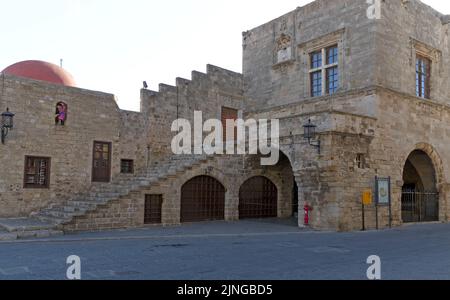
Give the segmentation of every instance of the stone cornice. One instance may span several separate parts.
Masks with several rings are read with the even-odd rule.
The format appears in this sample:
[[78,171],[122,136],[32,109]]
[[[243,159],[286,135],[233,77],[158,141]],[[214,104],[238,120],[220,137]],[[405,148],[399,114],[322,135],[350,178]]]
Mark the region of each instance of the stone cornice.
[[398,96],[408,101],[412,101],[418,104],[429,105],[427,106],[448,110],[450,113],[450,103],[447,104],[439,101],[428,99],[423,99],[407,93],[397,91],[393,89],[384,87],[377,85],[373,85],[365,88],[351,90],[343,92],[339,92],[331,96],[325,96],[313,98],[308,98],[295,103],[292,103],[259,110],[254,110],[246,112],[246,114],[261,114],[270,112],[274,113],[304,105],[312,105],[320,103],[320,102],[329,101],[330,108],[327,110],[312,111],[305,113],[296,114],[291,116],[286,116],[286,118],[292,118],[300,116],[304,116],[322,114],[327,112],[359,117],[377,120],[376,117],[369,116],[351,112],[347,112],[333,109],[333,105],[341,100],[345,101],[350,97],[354,97],[359,95],[363,96],[365,95],[378,94],[383,92]]

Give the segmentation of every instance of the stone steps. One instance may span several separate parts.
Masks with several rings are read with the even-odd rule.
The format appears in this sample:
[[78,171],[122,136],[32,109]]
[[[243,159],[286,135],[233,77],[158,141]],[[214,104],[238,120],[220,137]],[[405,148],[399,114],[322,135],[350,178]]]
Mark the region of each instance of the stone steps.
[[63,205],[51,207],[42,210],[34,216],[39,220],[58,225],[69,223],[75,217],[82,216],[91,211],[95,211],[97,207],[118,199],[142,188],[157,184],[162,181],[180,175],[209,161],[212,157],[200,156],[196,157],[188,156],[181,156],[179,157],[173,157],[167,160],[154,164],[146,170],[138,172],[133,176],[127,175],[119,175],[113,182],[106,184],[96,184],[86,193],[68,201]]
[[0,241],[21,239],[24,238],[41,238],[55,236],[64,234],[63,232],[57,228],[56,224],[30,218],[16,218],[12,219],[0,219],[0,228],[3,228],[5,230],[0,231]]

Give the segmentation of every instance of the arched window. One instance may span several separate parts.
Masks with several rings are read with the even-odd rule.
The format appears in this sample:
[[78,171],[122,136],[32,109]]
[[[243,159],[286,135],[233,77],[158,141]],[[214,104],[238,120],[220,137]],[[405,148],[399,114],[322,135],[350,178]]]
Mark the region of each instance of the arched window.
[[56,105],[55,120],[55,125],[60,125],[64,126],[67,119],[68,107],[66,103],[62,102],[58,102]]

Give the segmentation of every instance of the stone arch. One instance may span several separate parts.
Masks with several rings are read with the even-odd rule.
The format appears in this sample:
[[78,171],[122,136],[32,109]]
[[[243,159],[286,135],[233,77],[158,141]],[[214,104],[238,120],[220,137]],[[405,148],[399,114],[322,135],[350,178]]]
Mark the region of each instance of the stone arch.
[[444,166],[440,156],[434,148],[430,144],[424,143],[419,143],[403,159],[402,175],[401,202],[401,216],[402,222],[420,222],[437,221],[443,217],[440,213],[445,210],[446,204],[445,191],[441,188],[445,181]]
[[220,181],[213,177],[208,175],[200,175],[192,178],[185,182],[181,188],[181,198],[180,219],[182,223],[187,222],[195,222],[221,220],[225,220],[225,196],[226,190],[224,185]]
[[[284,147],[281,145],[279,149],[278,149],[282,155],[283,155],[288,159],[292,169],[294,170],[295,162],[292,157],[294,154],[291,152],[295,151],[295,150],[289,147]],[[281,155],[280,156],[281,158]]]
[[281,146],[279,150],[287,159],[289,161],[290,167],[292,171],[293,180],[292,193],[292,215],[298,219],[299,213],[299,208],[303,206],[300,202],[301,202],[301,195],[300,197],[301,192],[300,188],[301,186],[300,177],[296,175],[297,173],[297,169],[295,158],[295,149],[289,146],[285,147]]
[[[264,176],[277,186],[278,194],[278,218],[286,218],[291,217],[297,213],[298,213],[298,191],[296,191],[296,195],[294,195],[294,187],[298,185],[295,180],[294,171],[291,161],[290,156],[280,149],[280,158],[277,164],[272,166],[263,166],[259,165],[259,156],[255,156],[252,158],[252,162],[245,173],[241,175],[235,183],[238,189],[248,180],[253,177],[260,176]],[[235,208],[238,209],[238,200]],[[236,196],[239,198],[239,192]],[[294,206],[294,201],[296,202]],[[296,210],[294,214],[294,209]]]
[[[427,143],[417,143],[414,148],[407,153],[403,155],[401,163],[402,163],[402,168],[404,167],[404,163],[408,160],[409,156],[415,151],[421,151],[425,153],[430,159],[433,165],[436,175],[436,180],[437,188],[445,182],[446,182],[445,178],[445,174],[444,165],[442,160],[440,156],[433,146]],[[402,171],[403,173],[403,168]]]
[[245,181],[240,187],[239,192],[239,219],[260,218],[274,218],[278,217],[278,186],[266,176],[260,175],[251,177]]

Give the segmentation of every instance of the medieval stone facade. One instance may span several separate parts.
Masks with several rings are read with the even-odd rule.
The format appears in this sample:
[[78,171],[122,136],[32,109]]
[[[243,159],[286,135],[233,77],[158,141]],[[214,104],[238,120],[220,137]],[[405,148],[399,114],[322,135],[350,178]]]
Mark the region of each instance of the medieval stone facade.
[[[302,215],[304,205],[312,206],[310,220],[312,228],[345,231],[362,229],[362,192],[369,190],[377,192],[376,178],[390,178],[391,205],[369,205],[364,208],[367,228],[398,226],[406,222],[435,221],[449,222],[450,218],[450,157],[448,153],[450,137],[450,19],[417,0],[406,1],[392,0],[382,2],[380,19],[368,18],[368,3],[361,0],[318,0],[243,34],[243,75],[209,65],[206,74],[193,71],[191,80],[177,78],[175,86],[161,85],[159,91],[141,90],[141,112],[121,111],[111,95],[21,78],[5,74],[1,76],[0,106],[15,112],[15,127],[9,134],[5,145],[0,145],[0,217],[31,217],[53,224],[57,229],[71,231],[137,227],[152,223],[171,225],[183,223],[183,214],[196,205],[189,197],[218,204],[219,219],[238,220],[243,213],[245,198],[254,187],[245,184],[255,177],[268,179],[271,183],[255,189],[262,207],[270,189],[274,190],[275,216],[288,219],[299,208]],[[223,109],[235,109],[239,118],[280,119],[282,157],[276,166],[260,166],[258,156],[203,156],[175,157],[171,151],[172,121],[181,118],[192,120],[195,111],[202,111],[205,118],[223,119]],[[26,188],[24,170],[29,156],[50,158],[49,183],[45,188]],[[110,173],[107,182],[92,182],[95,160],[95,141],[109,145]],[[303,126],[310,121],[317,126],[320,153],[305,140]],[[54,126],[55,104],[62,101],[68,106],[68,119],[64,126]],[[190,179],[210,177],[217,181],[215,188],[198,186],[198,195],[189,188]],[[123,174],[122,160],[133,161],[133,174]],[[202,196],[202,189],[218,192],[213,196]],[[256,216],[272,216],[253,207]],[[149,200],[151,195],[160,196],[161,202]],[[145,222],[153,217],[157,222]],[[423,61],[427,68],[418,67]],[[223,187],[223,200],[219,194]]]

